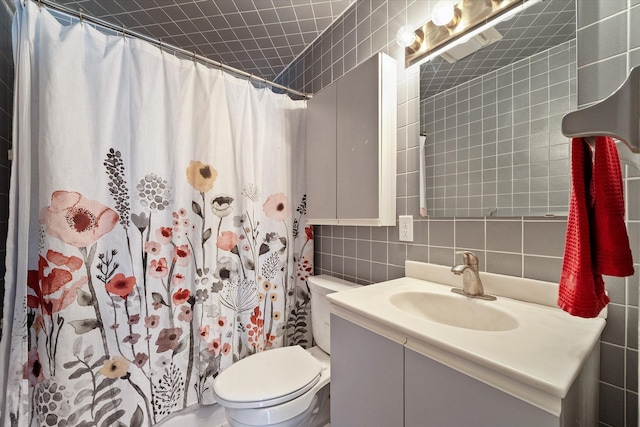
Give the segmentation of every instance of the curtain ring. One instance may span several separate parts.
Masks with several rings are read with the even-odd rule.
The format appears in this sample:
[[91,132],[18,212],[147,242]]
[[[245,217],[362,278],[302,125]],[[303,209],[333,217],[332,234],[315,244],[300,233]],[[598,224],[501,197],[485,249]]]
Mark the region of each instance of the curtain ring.
[[125,25],[122,25],[122,34],[123,42],[127,41],[126,40],[126,29]]
[[78,9],[79,15],[79,21],[82,26],[83,24],[83,15],[82,8],[80,8]]
[[197,58],[196,56],[196,52],[195,51],[191,52],[193,53],[193,62],[195,66]]

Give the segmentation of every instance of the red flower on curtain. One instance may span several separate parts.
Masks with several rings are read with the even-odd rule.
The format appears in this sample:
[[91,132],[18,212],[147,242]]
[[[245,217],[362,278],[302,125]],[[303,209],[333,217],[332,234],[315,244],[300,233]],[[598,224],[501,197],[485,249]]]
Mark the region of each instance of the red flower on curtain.
[[191,252],[188,245],[180,245],[175,247],[172,251],[172,258],[175,263],[180,266],[186,266],[190,263]]
[[172,298],[173,302],[177,305],[183,304],[185,302],[189,299],[190,295],[190,291],[187,289],[180,288],[173,294]]
[[173,228],[171,227],[160,227],[156,232],[156,237],[161,244],[167,244],[171,242],[173,238]]
[[81,193],[64,191],[55,191],[51,198],[51,205],[42,209],[40,213],[40,221],[45,227],[47,233],[77,248],[87,247],[98,240],[101,236],[111,231],[119,221],[119,215],[113,210],[99,202],[87,199]]
[[[27,277],[27,285],[34,293],[27,295],[27,304],[29,308],[40,309],[42,313],[50,316],[62,310],[75,301],[78,289],[87,283],[88,279],[85,275],[75,282],[71,283],[73,279],[72,271],[75,271],[77,257],[67,257],[57,252],[49,250],[46,256],[56,261],[61,263],[65,262],[75,269],[70,271],[66,269],[55,267],[48,271],[50,265],[46,258],[39,255],[38,270],[29,270]],[[70,282],[71,286],[65,287]]]
[[117,273],[106,285],[106,290],[110,293],[117,295],[124,299],[126,299],[131,293],[136,284],[136,280],[135,276],[126,277],[123,273]]
[[157,278],[163,278],[167,276],[169,271],[167,260],[163,257],[158,260],[152,260],[150,264],[150,269],[149,271],[152,277]]
[[306,226],[305,228],[305,232],[307,240],[313,240],[314,238],[314,231],[313,226]]

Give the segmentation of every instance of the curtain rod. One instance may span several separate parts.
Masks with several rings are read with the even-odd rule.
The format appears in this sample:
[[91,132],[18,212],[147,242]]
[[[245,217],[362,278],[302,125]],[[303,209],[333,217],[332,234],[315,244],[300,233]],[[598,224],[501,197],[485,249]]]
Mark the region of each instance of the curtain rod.
[[183,54],[183,55],[206,64],[209,64],[246,78],[252,80],[283,90],[295,95],[310,99],[312,95],[304,92],[298,91],[283,85],[268,80],[217,61],[172,45],[162,42],[162,41],[111,23],[107,21],[88,15],[83,14],[81,9],[77,11],[49,0],[32,0],[40,6],[44,6],[79,19],[81,22],[86,21],[98,26],[117,32],[130,37],[137,38],[150,43],[160,48]]

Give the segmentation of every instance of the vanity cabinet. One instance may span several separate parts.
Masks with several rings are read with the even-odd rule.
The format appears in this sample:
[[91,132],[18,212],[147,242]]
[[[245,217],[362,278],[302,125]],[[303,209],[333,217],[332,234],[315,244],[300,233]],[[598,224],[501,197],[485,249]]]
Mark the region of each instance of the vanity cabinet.
[[404,426],[411,427],[440,426],[476,426],[507,427],[514,426],[541,427],[560,426],[558,417],[435,361],[405,347],[404,357],[405,367],[405,419]]
[[403,369],[403,344],[388,339],[332,314],[331,319],[331,426],[389,426],[398,427],[403,425],[404,410],[403,395],[404,374]]
[[395,224],[397,105],[397,65],[394,59],[383,53],[378,53],[314,95],[307,103],[306,141],[307,224],[373,225],[388,226]]
[[[398,333],[392,339],[370,330],[380,330],[380,326],[364,322],[364,327],[332,313],[331,322],[331,424],[337,426],[402,426],[411,427],[474,426],[509,427],[513,426],[542,427],[585,427],[598,425],[598,408],[593,406],[594,397],[592,393],[597,393],[597,379],[599,363],[599,345],[594,348],[585,365],[564,399],[559,404],[559,414],[551,413],[421,354],[418,344],[414,350],[411,339],[403,339]],[[384,329],[384,335],[395,331]]]

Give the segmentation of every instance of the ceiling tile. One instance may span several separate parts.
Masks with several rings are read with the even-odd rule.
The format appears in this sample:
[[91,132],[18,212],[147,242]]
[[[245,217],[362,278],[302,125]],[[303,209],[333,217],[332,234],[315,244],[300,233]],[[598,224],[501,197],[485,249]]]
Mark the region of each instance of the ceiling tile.
[[[240,69],[244,66],[251,67],[254,73],[266,79],[273,79],[302,52],[306,45],[314,40],[353,4],[353,0],[116,0],[53,0],[74,10],[82,7],[84,15],[90,15],[161,40],[166,44],[175,44],[176,47],[198,52],[209,58]],[[239,61],[237,56],[244,56],[241,52],[250,52],[249,61]],[[233,45],[233,53],[227,44]]]

